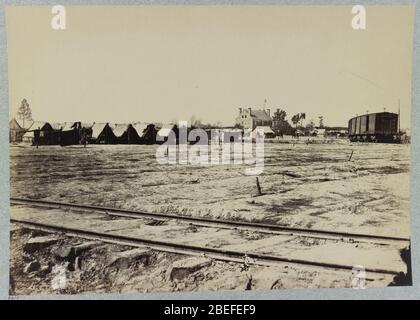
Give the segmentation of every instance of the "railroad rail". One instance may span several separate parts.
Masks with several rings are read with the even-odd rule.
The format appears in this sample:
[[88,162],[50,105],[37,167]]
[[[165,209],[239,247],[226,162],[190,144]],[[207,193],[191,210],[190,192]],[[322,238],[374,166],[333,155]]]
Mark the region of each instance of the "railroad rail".
[[[246,257],[253,259],[252,264],[268,266],[289,264],[293,264],[325,268],[330,269],[351,271],[354,266],[350,265],[332,263],[328,263],[299,259],[294,259],[285,257],[263,254],[246,252],[216,248],[205,247],[162,241],[127,236],[117,235],[77,228],[70,228],[46,223],[42,223],[19,219],[12,218],[11,222],[16,223],[24,227],[51,233],[60,233],[69,236],[82,238],[92,240],[98,240],[103,242],[136,247],[146,247],[161,251],[187,255],[204,256],[215,259],[225,261],[244,262]],[[365,272],[378,274],[395,275],[400,271],[375,268],[366,268]]]
[[398,242],[402,242],[406,243],[410,241],[410,238],[353,233],[333,231],[287,227],[273,224],[257,223],[243,221],[223,220],[219,220],[199,217],[181,216],[173,214],[161,213],[155,213],[116,208],[91,205],[68,203],[52,201],[11,197],[10,200],[11,204],[20,205],[61,209],[66,209],[87,212],[93,211],[107,214],[107,215],[138,219],[143,218],[158,220],[166,220],[171,219],[194,225],[208,227],[215,227],[229,229],[238,229],[266,233],[293,235],[315,238],[349,240],[349,241],[387,244]]

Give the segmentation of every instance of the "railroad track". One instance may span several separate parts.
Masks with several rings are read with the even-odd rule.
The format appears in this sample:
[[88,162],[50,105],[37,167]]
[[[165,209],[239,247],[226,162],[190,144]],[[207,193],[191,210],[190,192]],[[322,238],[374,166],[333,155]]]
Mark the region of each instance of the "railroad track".
[[301,236],[315,238],[344,240],[358,242],[365,242],[382,244],[399,243],[409,243],[410,239],[401,237],[382,236],[367,234],[352,233],[300,228],[286,227],[279,225],[228,220],[220,220],[198,217],[181,216],[173,214],[155,213],[99,206],[51,201],[21,198],[13,198],[9,199],[12,205],[22,205],[38,207],[42,207],[50,209],[65,209],[86,212],[98,212],[108,214],[106,215],[138,219],[142,218],[158,220],[166,220],[171,219],[198,226],[255,231],[264,233]]
[[[77,237],[92,240],[98,240],[103,242],[136,247],[146,247],[156,250],[180,254],[198,256],[204,256],[215,259],[225,261],[244,262],[246,257],[253,259],[252,264],[268,266],[290,264],[310,266],[350,272],[354,266],[342,264],[328,263],[299,259],[294,259],[285,257],[231,250],[198,246],[162,241],[126,236],[116,235],[78,228],[70,228],[52,224],[35,222],[21,219],[16,219],[12,218],[11,222],[18,224],[26,228],[38,230],[51,233],[58,233],[73,237]],[[365,272],[370,273],[390,275],[396,275],[400,271],[374,268],[366,268]]]

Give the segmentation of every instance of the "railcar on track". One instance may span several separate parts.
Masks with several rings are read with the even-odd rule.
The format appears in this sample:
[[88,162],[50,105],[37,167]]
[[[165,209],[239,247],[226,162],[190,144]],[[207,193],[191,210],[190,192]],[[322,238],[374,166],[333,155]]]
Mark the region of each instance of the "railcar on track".
[[348,125],[349,139],[353,142],[370,142],[393,143],[400,143],[399,127],[398,125],[399,115],[395,113],[385,112],[374,113],[358,116],[350,119]]

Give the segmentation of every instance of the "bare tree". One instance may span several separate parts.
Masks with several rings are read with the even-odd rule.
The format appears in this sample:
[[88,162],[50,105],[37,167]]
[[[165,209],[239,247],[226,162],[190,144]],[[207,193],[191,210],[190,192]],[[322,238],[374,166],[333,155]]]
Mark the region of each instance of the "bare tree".
[[32,121],[32,113],[29,104],[26,99],[23,99],[17,113],[17,117],[22,121],[22,125],[24,129],[25,127],[25,120],[30,121]]

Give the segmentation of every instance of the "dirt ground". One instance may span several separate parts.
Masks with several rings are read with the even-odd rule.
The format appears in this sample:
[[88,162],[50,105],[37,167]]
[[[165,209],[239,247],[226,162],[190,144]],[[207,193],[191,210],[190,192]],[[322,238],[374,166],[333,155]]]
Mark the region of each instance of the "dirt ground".
[[[66,147],[48,146],[34,147],[19,145],[10,147],[11,196],[98,205],[156,212],[165,212],[214,218],[266,222],[287,226],[404,237],[409,237],[409,177],[410,145],[354,144],[341,141],[337,143],[266,143],[265,148],[265,168],[259,178],[263,196],[253,197],[256,187],[255,178],[244,175],[245,166],[226,165],[210,166],[158,165],[155,159],[156,146],[132,145],[89,145],[85,148],[77,146]],[[53,247],[83,240],[63,237],[51,247],[27,254],[22,249],[34,233],[17,228],[11,233],[11,274],[14,294],[109,292],[227,290],[314,287],[350,287],[351,278],[348,274],[287,266],[281,268],[252,266],[248,271],[240,271],[241,264],[215,261],[181,279],[168,279],[167,273],[174,261],[185,259],[177,255],[154,251],[146,263],[136,261],[116,270],[106,262],[113,253],[129,249],[111,245],[100,245],[86,252],[80,268],[66,273],[68,280],[65,289],[52,289],[53,266],[61,265],[68,269],[72,262],[54,260]],[[385,286],[393,279],[371,279],[370,286]],[[33,261],[40,262],[37,271],[27,273],[23,270]],[[316,254],[328,258],[330,250],[324,249]],[[396,261],[381,261],[384,268]],[[232,245],[243,246],[248,242],[243,241]]]
[[[122,292],[128,293],[139,292],[217,291],[224,290],[263,290],[293,288],[351,287],[353,279],[351,272],[331,270],[288,264],[270,267],[251,265],[247,269],[243,263],[227,262],[213,260],[199,269],[177,273],[173,271],[174,262],[199,259],[176,254],[147,250],[147,258],[141,256],[123,260],[117,258],[120,253],[130,251],[131,247],[94,242],[93,246],[79,255],[76,262],[74,257],[61,258],[56,252],[60,249],[92,242],[82,239],[53,235],[55,241],[49,246],[28,252],[24,246],[30,239],[52,235],[43,232],[26,229],[12,224],[10,273],[11,277],[10,295],[76,294]],[[392,282],[394,276],[370,274],[366,280],[366,287],[382,287]],[[32,271],[26,269],[35,262],[39,263]]]

